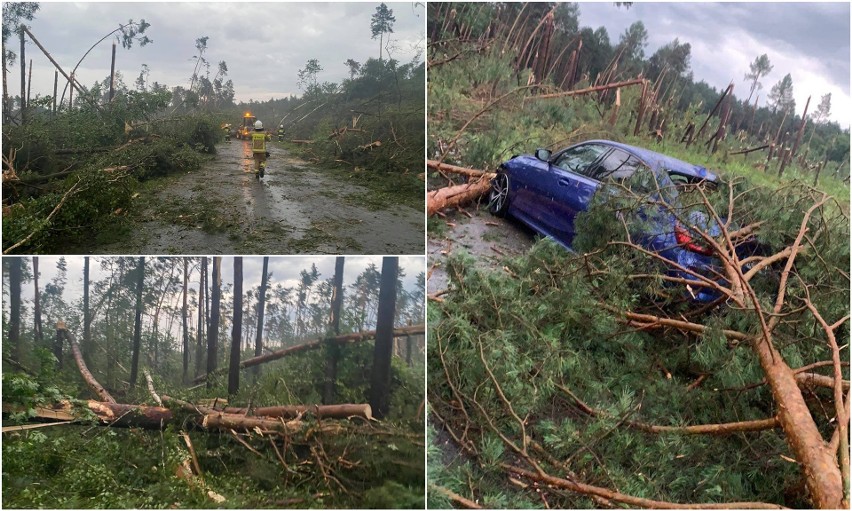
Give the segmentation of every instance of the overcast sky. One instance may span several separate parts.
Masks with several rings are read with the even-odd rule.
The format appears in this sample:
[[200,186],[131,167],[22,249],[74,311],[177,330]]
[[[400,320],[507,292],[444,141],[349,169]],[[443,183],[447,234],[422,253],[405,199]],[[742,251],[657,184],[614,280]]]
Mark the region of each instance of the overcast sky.
[[615,7],[611,2],[601,3],[580,3],[580,26],[605,27],[613,45],[617,44],[621,35],[634,21],[643,21],[649,36],[645,54],[647,58],[660,47],[677,38],[691,44],[691,66],[696,81],[703,79],[713,87],[722,90],[733,80],[735,95],[742,99],[748,98],[750,85],[742,80],[756,56],[766,53],[775,69],[762,80],[759,105],[765,105],[770,88],[787,74],[791,73],[798,116],[802,111],[808,96],[812,96],[809,112],[813,112],[824,94],[832,92],[831,119],[847,129],[852,119],[852,102],[850,98],[850,3],[650,3],[636,2],[628,9]]
[[[249,3],[230,1],[217,3],[204,2],[196,3],[40,3],[40,9],[30,24],[32,32],[68,73],[92,45],[123,22],[144,19],[151,25],[145,33],[154,42],[143,47],[136,44],[128,51],[118,45],[116,65],[128,87],[132,88],[144,62],[150,69],[149,80],[170,86],[188,86],[194,67],[195,39],[209,36],[205,57],[211,63],[211,80],[221,60],[226,61],[238,100],[281,98],[291,94],[300,95],[297,73],[309,59],[316,58],[324,70],[318,74],[319,81],[339,82],[348,75],[347,58],[363,63],[369,58],[378,58],[379,38],[372,39],[370,24],[379,2],[319,3]],[[410,62],[424,45],[424,9],[422,4],[386,2],[396,19],[391,36],[391,56],[402,63]],[[86,87],[110,75],[111,37],[99,45],[84,60],[77,72],[78,79]],[[52,95],[54,68],[34,44],[27,44],[27,60],[33,59],[32,94]],[[18,43],[12,37],[9,42],[12,50],[18,53]]]
[[[310,270],[312,263],[316,264],[320,277],[320,281],[333,277],[336,256],[270,256],[269,270],[272,274],[269,284],[273,286],[281,284],[285,287],[294,287],[298,284],[299,274],[302,270]],[[68,281],[63,297],[67,304],[71,304],[82,299],[83,256],[66,256]],[[372,262],[381,272],[382,256],[345,256],[344,271],[344,288],[353,283],[358,276]],[[425,258],[421,256],[401,256],[398,263],[405,273],[403,285],[409,292],[415,289],[417,275],[425,271]],[[243,287],[245,293],[249,288],[260,286],[262,271],[262,257],[243,257]],[[57,274],[56,266],[59,256],[39,256],[40,290]],[[222,279],[225,286],[233,283],[233,257],[222,257]],[[104,258],[95,256],[90,263],[91,281],[102,280],[105,276],[100,269],[100,261]],[[22,288],[22,296],[24,300],[31,301],[33,296],[33,287],[31,282]],[[197,290],[198,271],[191,277],[190,288]],[[27,264],[31,267],[31,258],[27,258]]]

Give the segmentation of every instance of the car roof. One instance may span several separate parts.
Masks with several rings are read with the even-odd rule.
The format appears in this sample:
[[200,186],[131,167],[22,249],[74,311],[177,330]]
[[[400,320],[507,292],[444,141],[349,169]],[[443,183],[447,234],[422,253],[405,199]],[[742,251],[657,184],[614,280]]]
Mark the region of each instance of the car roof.
[[632,154],[656,170],[660,169],[714,182],[718,181],[718,176],[709,171],[704,167],[688,163],[683,161],[648,149],[608,140],[590,140],[582,143],[598,143],[618,148],[626,151]]

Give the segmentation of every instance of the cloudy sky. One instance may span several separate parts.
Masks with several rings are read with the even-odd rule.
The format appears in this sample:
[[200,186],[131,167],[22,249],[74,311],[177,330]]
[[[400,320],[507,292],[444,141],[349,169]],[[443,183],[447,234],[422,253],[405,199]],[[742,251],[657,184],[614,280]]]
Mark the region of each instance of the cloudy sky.
[[[132,88],[144,62],[150,69],[149,81],[188,87],[194,66],[195,39],[209,36],[206,57],[211,64],[211,80],[219,61],[226,61],[238,100],[279,98],[292,94],[301,94],[297,86],[298,70],[304,68],[308,59],[316,58],[324,69],[318,76],[319,81],[339,82],[349,74],[344,62],[350,58],[362,63],[369,58],[378,58],[379,39],[371,39],[371,18],[380,2],[318,3],[248,3],[233,1],[214,3],[65,3],[40,2],[40,9],[30,24],[32,32],[68,73],[93,43],[123,23],[144,19],[151,25],[145,33],[154,42],[143,47],[136,44],[128,51],[118,45],[116,67],[123,75],[125,84]],[[391,56],[403,63],[411,61],[424,45],[424,9],[422,4],[386,2],[396,19],[391,36]],[[87,86],[110,75],[111,38],[103,42],[88,55],[77,71],[81,83]],[[54,68],[33,43],[27,46],[27,59],[33,58],[33,94],[52,95]],[[13,51],[18,52],[18,42],[10,40]]]
[[[271,287],[281,283],[284,287],[296,287],[300,270],[310,270],[312,263],[316,264],[321,280],[333,277],[336,257],[332,256],[270,256],[269,270],[272,274],[270,281]],[[70,304],[82,299],[83,286],[82,281],[84,258],[80,256],[66,256],[68,281],[63,297],[66,302]],[[369,264],[374,263],[380,272],[382,265],[382,256],[346,256],[344,266],[344,287],[354,283],[357,276],[364,271]],[[421,256],[401,256],[398,263],[405,273],[403,284],[407,290],[414,291],[417,275],[425,271],[425,258]],[[262,270],[262,257],[243,257],[243,285],[244,291],[260,285]],[[40,289],[56,275],[56,266],[59,256],[39,256]],[[233,257],[224,257],[222,263],[223,284],[228,285],[233,284]],[[100,269],[101,257],[93,257],[90,264],[92,282],[106,277]],[[32,300],[33,292],[32,282],[22,288],[23,300]],[[197,290],[198,273],[191,277],[190,288]],[[27,258],[27,264],[31,267],[31,259]]]
[[850,3],[650,3],[636,2],[630,9],[618,8],[608,3],[580,3],[580,26],[605,27],[613,45],[633,22],[642,21],[649,34],[646,57],[675,38],[691,43],[691,65],[696,81],[702,79],[717,89],[722,89],[733,80],[735,96],[747,98],[750,86],[743,79],[755,57],[766,53],[774,67],[771,73],[762,79],[759,104],[763,105],[771,87],[789,73],[792,77],[797,110],[800,116],[808,96],[812,96],[809,112],[813,112],[822,95],[832,92],[832,120],[840,123],[841,127],[848,128],[852,119],[852,102],[850,98]]

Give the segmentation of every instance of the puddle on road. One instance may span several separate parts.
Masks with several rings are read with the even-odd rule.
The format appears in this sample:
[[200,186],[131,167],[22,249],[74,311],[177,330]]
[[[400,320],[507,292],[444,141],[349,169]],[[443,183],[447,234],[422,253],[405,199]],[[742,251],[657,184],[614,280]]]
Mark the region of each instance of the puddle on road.
[[166,177],[149,183],[143,199],[144,205],[132,227],[133,234],[118,242],[86,248],[99,253],[182,253],[186,254],[221,253],[268,253],[291,254],[322,253],[352,254],[361,253],[422,253],[424,246],[424,230],[423,213],[404,206],[393,207],[379,211],[371,211],[367,206],[345,200],[348,196],[359,196],[367,192],[366,188],[346,181],[339,171],[328,171],[293,157],[284,149],[271,144],[266,176],[258,181],[253,174],[253,159],[247,142],[233,140],[217,145],[217,156],[196,171]]
[[496,217],[488,213],[484,208],[479,210],[468,208],[469,212],[473,213],[472,219],[460,213],[448,212],[444,221],[447,225],[444,235],[440,236],[429,235],[427,256],[431,274],[427,282],[427,291],[433,293],[446,289],[448,284],[448,277],[446,273],[446,260],[449,255],[463,249],[473,256],[477,267],[496,269],[500,268],[502,260],[506,257],[519,255],[528,251],[535,241],[535,234],[517,222]]

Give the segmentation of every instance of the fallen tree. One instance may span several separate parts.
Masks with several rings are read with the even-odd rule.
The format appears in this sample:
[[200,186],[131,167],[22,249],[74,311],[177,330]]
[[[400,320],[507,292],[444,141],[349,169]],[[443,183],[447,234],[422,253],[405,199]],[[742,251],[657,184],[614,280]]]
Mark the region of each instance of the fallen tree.
[[67,329],[64,322],[61,321],[56,324],[57,336],[68,341],[75,361],[83,378],[91,389],[104,401],[111,403],[117,402],[110,394],[94,377],[87,367],[83,358],[82,354],[76,341],[71,333]]
[[[198,427],[227,432],[231,429],[258,430],[288,434],[298,432],[312,423],[301,419],[309,415],[322,419],[372,418],[369,405],[355,405],[351,404],[322,406],[322,412],[310,411],[312,407],[300,406],[286,406],[258,408],[255,412],[261,411],[265,414],[246,415],[244,408],[227,408],[221,411],[195,405],[163,395],[163,399],[190,413],[189,423]],[[159,430],[175,422],[176,416],[172,409],[166,407],[113,403],[90,400],[75,403],[65,400],[50,406],[33,407],[30,414],[35,418],[50,422],[84,421],[90,418],[89,412],[103,425]],[[315,431],[336,432],[341,430],[341,426],[323,422],[321,426],[310,425]],[[3,404],[3,413],[25,412],[25,407]],[[285,423],[282,418],[292,419]]]
[[370,404],[336,404],[334,405],[290,405],[251,408],[227,407],[223,410],[224,413],[247,416],[268,417],[295,418],[309,415],[321,419],[343,419],[353,417],[359,417],[369,420],[373,418]]
[[[800,187],[772,190],[749,188],[735,181],[710,192],[693,189],[690,208],[675,209],[656,198],[614,189],[579,218],[573,255],[545,242],[496,272],[478,267],[463,256],[448,259],[449,290],[436,305],[442,316],[429,335],[430,409],[446,434],[478,463],[512,478],[522,478],[549,507],[587,507],[589,497],[602,506],[617,503],[653,508],[794,507],[840,508],[848,506],[849,450],[848,316],[848,250],[837,250],[832,240],[849,238],[846,209],[818,192]],[[648,222],[637,213],[653,207],[666,208],[719,262],[703,275],[630,238]],[[721,298],[709,306],[693,302],[689,295],[706,288]],[[815,374],[814,368],[833,367],[833,375]],[[744,451],[758,436],[762,447]],[[765,464],[768,458],[787,460],[788,464]],[[707,223],[695,221],[694,211],[702,212]],[[765,244],[751,252],[755,237]],[[743,381],[765,381],[743,387]],[[778,218],[779,207],[790,215]],[[706,491],[713,484],[721,493]]]
[[[374,330],[362,332],[345,334],[325,339],[319,339],[295,346],[284,348],[262,355],[241,361],[240,365],[240,369],[244,369],[248,367],[252,367],[298,353],[320,348],[327,342],[333,342],[340,345],[365,341],[375,338],[376,333]],[[420,324],[393,329],[393,337],[401,337],[425,333],[425,324]],[[196,384],[206,381],[208,374],[202,374],[195,378],[191,383]],[[218,374],[224,372],[224,369],[220,369],[209,374]]]

